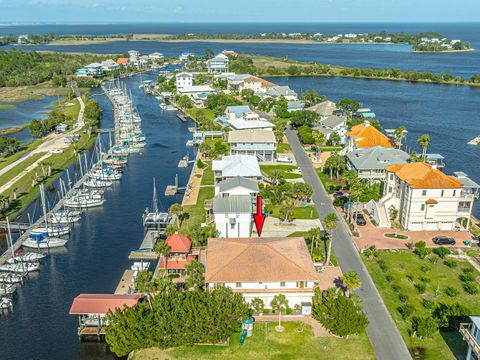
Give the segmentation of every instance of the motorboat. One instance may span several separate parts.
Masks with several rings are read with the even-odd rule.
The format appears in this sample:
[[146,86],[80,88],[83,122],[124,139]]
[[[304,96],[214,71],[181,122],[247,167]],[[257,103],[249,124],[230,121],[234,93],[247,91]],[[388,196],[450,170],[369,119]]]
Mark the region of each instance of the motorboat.
[[6,272],[19,273],[21,274],[39,270],[39,265],[38,263],[16,262],[12,264],[8,264],[0,265],[0,271]]
[[0,295],[13,295],[16,291],[17,288],[15,284],[0,284]]
[[31,234],[42,234],[46,233],[50,236],[59,236],[68,235],[70,232],[70,228],[67,226],[56,226],[56,224],[49,224],[49,226],[47,227],[39,227],[35,228],[30,231]]
[[48,223],[57,224],[69,224],[77,222],[81,219],[81,213],[80,211],[70,210],[66,210],[68,211],[52,212],[47,215],[47,221]]
[[44,254],[32,252],[26,252],[22,250],[17,250],[14,257],[7,259],[7,263],[11,264],[21,262],[37,262],[45,258],[47,256]]
[[46,249],[60,247],[64,247],[68,240],[60,238],[54,237],[50,237],[45,234],[38,235],[30,234],[28,239],[23,242],[22,246],[24,247],[38,249]]
[[102,180],[95,179],[91,178],[92,179],[86,180],[83,184],[83,185],[89,188],[103,188],[112,186],[112,181]]
[[3,298],[0,298],[0,309],[4,309],[3,310],[12,308],[13,307],[13,303],[12,303],[11,299],[5,297],[1,297]]

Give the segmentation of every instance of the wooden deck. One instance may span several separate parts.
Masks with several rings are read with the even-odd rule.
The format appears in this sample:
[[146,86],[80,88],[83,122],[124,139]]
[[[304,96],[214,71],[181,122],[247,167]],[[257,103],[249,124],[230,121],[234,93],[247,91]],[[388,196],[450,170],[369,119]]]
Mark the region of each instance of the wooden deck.
[[106,331],[105,332],[105,327],[97,328],[99,327],[86,327],[79,329],[79,333],[78,331],[79,336],[100,335],[105,335]]
[[125,295],[130,294],[133,292],[134,286],[134,270],[128,269],[126,269],[115,291],[115,295]]

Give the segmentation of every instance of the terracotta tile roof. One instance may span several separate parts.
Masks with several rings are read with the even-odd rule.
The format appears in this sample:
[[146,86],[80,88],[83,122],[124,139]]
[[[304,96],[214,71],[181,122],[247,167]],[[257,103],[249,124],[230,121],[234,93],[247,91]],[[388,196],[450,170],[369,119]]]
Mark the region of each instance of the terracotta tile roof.
[[117,308],[124,310],[126,306],[133,307],[137,304],[141,295],[125,295],[103,294],[79,294],[74,300],[70,309],[69,314],[107,314],[109,310],[114,310]]
[[426,202],[426,204],[431,205],[439,204],[438,203],[438,201],[434,199],[428,199]]
[[124,65],[128,64],[129,60],[128,58],[118,58],[116,62],[116,63],[120,65]]
[[253,76],[245,79],[244,78],[244,82],[261,82],[262,86],[265,87],[273,87],[277,85],[264,79],[257,77]]
[[319,277],[315,269],[305,242],[304,238],[299,237],[295,238],[213,238],[208,240],[205,278],[207,282],[252,282],[275,281],[318,281]]
[[190,252],[192,241],[192,240],[185,236],[177,233],[175,233],[167,238],[166,241],[170,248],[170,252],[175,253],[186,253]]
[[393,148],[393,142],[386,136],[379,131],[373,126],[368,124],[360,124],[353,127],[346,135],[351,137],[354,139],[355,143],[358,148],[366,148],[376,146],[381,146],[387,148]]
[[397,177],[409,184],[412,188],[421,189],[436,188],[434,189],[457,188],[463,188],[463,184],[456,178],[445,174],[439,170],[432,168],[432,166],[423,162],[415,162],[411,163],[390,165],[385,168],[387,171],[395,173]]
[[[167,266],[167,269],[185,269],[185,266],[189,264],[194,260],[196,259],[196,256],[192,255],[188,255],[186,260],[176,260],[168,259],[166,266]],[[165,259],[162,259],[162,260],[159,265],[160,269],[165,269]]]

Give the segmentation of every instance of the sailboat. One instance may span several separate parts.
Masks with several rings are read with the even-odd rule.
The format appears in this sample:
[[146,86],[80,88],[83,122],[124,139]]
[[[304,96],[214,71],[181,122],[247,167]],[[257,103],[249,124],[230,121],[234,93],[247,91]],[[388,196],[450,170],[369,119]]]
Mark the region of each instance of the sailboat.
[[13,307],[13,303],[12,302],[9,298],[3,297],[1,298],[0,299],[0,309],[4,310],[5,309],[9,309]]
[[16,291],[17,288],[15,284],[7,284],[3,283],[5,284],[0,284],[0,295],[13,295]]
[[158,201],[157,197],[155,179],[153,179],[153,189],[152,208],[152,212],[147,208],[143,215],[143,222],[145,230],[150,229],[156,229],[163,228],[167,227],[169,218],[169,214],[164,212],[159,212],[158,207]]
[[26,274],[15,274],[11,272],[2,272],[0,275],[0,286],[2,286],[1,284],[11,284],[18,283],[22,282],[23,279]]

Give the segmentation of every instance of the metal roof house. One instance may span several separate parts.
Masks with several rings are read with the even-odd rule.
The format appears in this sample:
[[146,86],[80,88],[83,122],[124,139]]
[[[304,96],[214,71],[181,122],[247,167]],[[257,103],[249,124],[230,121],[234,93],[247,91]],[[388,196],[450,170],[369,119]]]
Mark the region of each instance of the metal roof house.
[[220,237],[226,238],[239,237],[250,237],[252,228],[252,201],[250,195],[234,195],[224,198],[214,198],[213,203],[213,212],[215,225]]
[[228,197],[234,195],[248,195],[253,198],[259,193],[259,189],[258,182],[254,180],[249,179],[239,176],[219,182],[215,187],[215,196],[222,197]]
[[224,115],[217,117],[217,121],[221,124],[226,127],[230,127],[235,130],[258,129],[273,129],[275,125],[261,118],[259,114],[254,111],[247,105],[239,105],[237,106],[228,106],[225,111]]
[[258,162],[257,157],[252,155],[236,155],[223,156],[221,160],[212,160],[212,167],[216,182],[217,183],[223,180],[239,176],[259,181],[262,179],[262,174]]
[[229,64],[229,57],[221,53],[211,59],[207,60],[206,65],[207,65],[208,73],[214,74],[217,73],[221,73],[228,72]]
[[276,140],[274,132],[270,130],[255,129],[257,130],[250,129],[248,130],[240,130],[230,131],[228,135],[228,142],[230,145],[230,154],[233,155],[241,154],[246,155],[253,155],[257,157],[260,162],[273,162],[276,157]]

